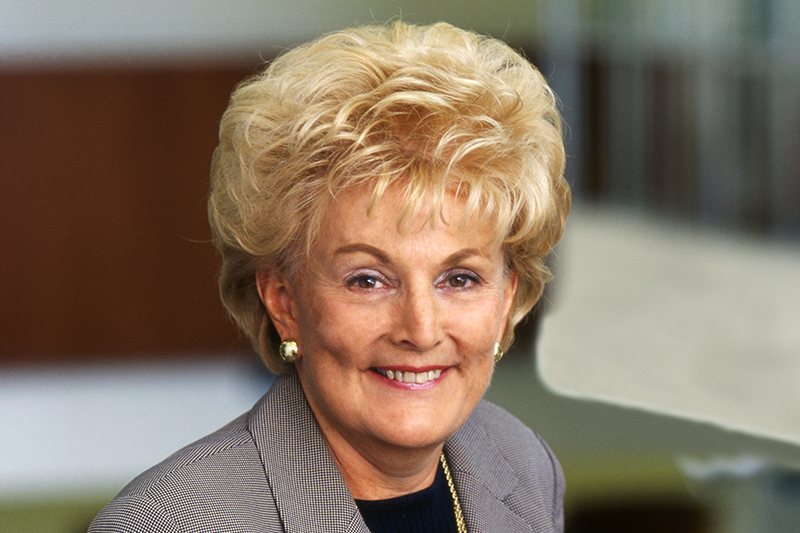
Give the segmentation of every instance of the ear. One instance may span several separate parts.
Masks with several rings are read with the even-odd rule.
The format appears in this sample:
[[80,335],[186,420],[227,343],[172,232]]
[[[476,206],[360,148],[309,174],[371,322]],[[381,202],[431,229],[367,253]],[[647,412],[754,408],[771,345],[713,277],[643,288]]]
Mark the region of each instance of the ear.
[[282,340],[299,340],[299,329],[295,315],[294,301],[291,286],[284,277],[273,269],[261,268],[256,273],[256,281],[259,295],[279,335]]
[[509,278],[504,292],[503,315],[502,327],[500,333],[500,339],[498,342],[502,344],[502,340],[505,336],[505,332],[509,326],[510,311],[516,295],[519,277],[518,273],[514,271]]

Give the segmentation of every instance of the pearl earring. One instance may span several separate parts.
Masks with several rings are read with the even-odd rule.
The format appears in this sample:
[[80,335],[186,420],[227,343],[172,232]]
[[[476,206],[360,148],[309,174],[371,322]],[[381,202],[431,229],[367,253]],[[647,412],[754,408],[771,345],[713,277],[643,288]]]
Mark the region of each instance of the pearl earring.
[[495,363],[499,362],[502,358],[504,356],[504,352],[500,344],[499,343],[495,343],[494,357]]
[[282,360],[287,363],[291,364],[297,359],[298,353],[298,347],[296,342],[288,340],[281,342],[279,349],[279,354]]

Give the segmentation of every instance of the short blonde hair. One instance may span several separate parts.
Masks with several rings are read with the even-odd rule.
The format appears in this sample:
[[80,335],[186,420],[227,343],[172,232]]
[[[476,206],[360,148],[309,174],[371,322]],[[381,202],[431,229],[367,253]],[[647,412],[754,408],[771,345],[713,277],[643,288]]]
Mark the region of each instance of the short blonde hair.
[[294,276],[307,255],[330,201],[347,188],[366,185],[373,189],[376,201],[388,187],[399,187],[407,201],[402,212],[411,217],[427,204],[433,217],[446,193],[463,197],[469,216],[492,221],[498,242],[503,246],[508,270],[519,275],[518,289],[502,345],[507,349],[513,339],[513,328],[539,299],[550,276],[544,260],[562,234],[572,198],[563,174],[565,159],[560,120],[555,97],[540,72],[504,43],[442,23],[422,28],[398,22],[389,27],[378,26],[350,29],[325,36],[280,55],[261,73],[243,82],[234,92],[220,125],[220,143],[214,154],[208,211],[214,242],[223,259],[218,282],[223,303],[271,370],[282,373],[287,368],[273,350],[276,333],[257,291],[256,271],[268,267]]

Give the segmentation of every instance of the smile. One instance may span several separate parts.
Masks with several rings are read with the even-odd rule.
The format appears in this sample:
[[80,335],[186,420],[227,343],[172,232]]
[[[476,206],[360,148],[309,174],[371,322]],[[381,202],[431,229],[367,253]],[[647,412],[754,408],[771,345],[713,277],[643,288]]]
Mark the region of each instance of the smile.
[[385,370],[377,368],[372,369],[387,378],[402,383],[409,383],[424,384],[439,378],[443,370],[433,370],[416,373],[414,372],[394,370]]

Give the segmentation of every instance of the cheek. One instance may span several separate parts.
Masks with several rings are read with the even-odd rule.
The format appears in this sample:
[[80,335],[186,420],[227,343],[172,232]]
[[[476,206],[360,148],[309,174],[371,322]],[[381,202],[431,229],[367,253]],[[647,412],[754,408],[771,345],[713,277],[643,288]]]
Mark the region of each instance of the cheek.
[[495,335],[502,326],[505,316],[505,302],[502,294],[497,293],[477,301],[466,302],[453,308],[448,318],[460,328],[476,337]]
[[305,351],[317,352],[321,355],[327,354],[340,361],[355,359],[361,351],[361,346],[373,338],[380,329],[385,327],[384,313],[373,307],[353,305],[351,303],[318,296],[313,304],[304,308],[298,321],[300,335]]
[[502,301],[494,300],[480,306],[465,306],[458,309],[454,309],[448,318],[449,325],[447,329],[460,347],[459,351],[476,365],[486,372],[488,382],[494,363],[494,353],[495,343],[500,341],[504,322],[502,314]]

